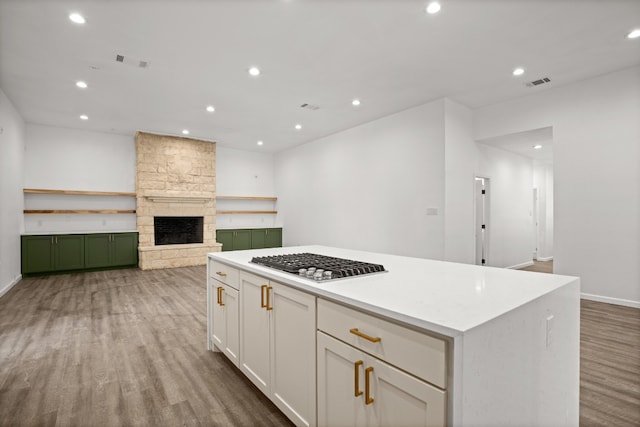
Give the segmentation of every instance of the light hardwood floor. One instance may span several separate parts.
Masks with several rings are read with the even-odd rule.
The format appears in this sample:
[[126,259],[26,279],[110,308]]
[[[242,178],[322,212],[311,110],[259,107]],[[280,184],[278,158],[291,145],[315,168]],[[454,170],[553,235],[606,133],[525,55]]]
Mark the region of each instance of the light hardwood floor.
[[[155,271],[119,270],[25,279],[0,299],[0,426],[33,426],[146,425],[291,426],[290,422],[221,354],[206,351],[206,295],[204,266]],[[640,310],[583,300],[581,318],[581,426],[640,426]]]

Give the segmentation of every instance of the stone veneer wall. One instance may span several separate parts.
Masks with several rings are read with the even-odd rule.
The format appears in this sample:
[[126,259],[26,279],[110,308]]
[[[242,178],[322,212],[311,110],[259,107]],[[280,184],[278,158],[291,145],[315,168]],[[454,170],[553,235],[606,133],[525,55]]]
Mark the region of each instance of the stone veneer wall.
[[[137,162],[136,182],[137,202],[137,227],[139,234],[139,265],[142,270],[167,268],[206,264],[206,253],[221,251],[221,245],[216,242],[215,228],[215,143],[193,139],[137,132],[135,137]],[[155,216],[204,216],[203,244],[160,245],[155,247],[153,222]]]

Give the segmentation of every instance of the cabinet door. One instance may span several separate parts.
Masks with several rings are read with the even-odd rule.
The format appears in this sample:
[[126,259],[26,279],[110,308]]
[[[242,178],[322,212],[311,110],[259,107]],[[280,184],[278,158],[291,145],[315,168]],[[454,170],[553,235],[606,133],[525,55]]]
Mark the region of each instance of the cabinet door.
[[238,291],[215,280],[213,283],[212,307],[213,315],[213,331],[212,336],[213,344],[225,354],[237,366],[239,366],[239,295]]
[[217,242],[222,244],[222,251],[229,251],[233,250],[234,230],[216,230],[216,238]]
[[85,243],[85,266],[88,268],[92,268],[107,267],[111,265],[110,246],[110,234],[92,234],[86,236]]
[[84,247],[85,235],[58,235],[54,237],[54,264],[55,270],[60,271],[80,269],[84,268]]
[[254,249],[259,249],[267,247],[265,241],[266,234],[266,230],[264,229],[252,229],[251,232],[251,248]]
[[445,392],[389,365],[374,358],[370,357],[365,360],[366,369],[371,369],[370,373],[365,373],[365,381],[368,374],[370,385],[370,397],[374,401],[367,406],[367,410],[373,411],[373,421],[372,426],[381,427],[392,426],[445,427],[446,401]]
[[251,230],[236,230],[235,233],[233,246],[234,250],[242,250],[251,249]]
[[390,365],[318,331],[318,422],[320,426],[363,426],[383,427],[390,426],[415,426],[444,427],[446,423],[446,396],[444,391],[395,368]]
[[316,298],[311,295],[274,282],[270,282],[271,290],[269,301],[272,307],[271,314],[271,392],[274,398],[274,402],[295,424],[311,426],[316,425],[316,381],[315,377],[316,359],[315,339],[316,329]]
[[53,271],[53,242],[54,236],[48,235],[43,236],[22,236],[21,243],[22,243],[21,254],[22,273],[25,274],[42,272]]
[[282,247],[282,228],[270,228],[265,230],[265,246],[263,247],[269,248],[278,247]]
[[267,308],[266,299],[269,284],[268,280],[259,277],[245,272],[241,272],[240,279],[240,368],[247,376],[264,394],[269,395],[270,381],[270,364],[269,355],[270,329],[269,324],[270,312]]
[[371,423],[365,411],[363,382],[364,368],[364,353],[333,338],[321,332],[317,332],[317,361],[318,425],[323,427],[328,426],[365,426]]
[[111,256],[112,266],[119,266],[138,265],[138,233],[116,233],[111,235]]

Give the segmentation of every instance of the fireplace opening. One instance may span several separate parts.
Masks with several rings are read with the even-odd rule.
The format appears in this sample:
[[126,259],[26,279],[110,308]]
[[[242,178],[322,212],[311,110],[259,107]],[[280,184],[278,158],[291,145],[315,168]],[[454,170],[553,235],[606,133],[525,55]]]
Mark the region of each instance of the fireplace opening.
[[203,217],[154,217],[154,227],[155,245],[185,244],[194,243],[203,243]]

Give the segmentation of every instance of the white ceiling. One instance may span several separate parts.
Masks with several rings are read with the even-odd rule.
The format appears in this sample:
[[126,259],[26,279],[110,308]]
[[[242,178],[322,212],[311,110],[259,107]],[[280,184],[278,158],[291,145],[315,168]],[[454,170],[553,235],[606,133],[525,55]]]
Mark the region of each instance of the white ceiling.
[[[537,129],[494,137],[476,141],[479,143],[508,151],[543,163],[548,164],[553,162],[553,129],[550,127],[546,127]],[[532,148],[538,145],[542,147],[538,149]]]
[[[640,64],[640,39],[629,40],[624,37],[631,29],[640,27],[640,0],[442,0],[442,11],[435,16],[424,13],[425,1],[403,0],[166,0],[92,1],[0,0],[0,86],[28,122],[127,134],[140,130],[179,135],[182,129],[190,129],[190,137],[212,140],[234,148],[275,152],[414,106],[446,96],[473,109]],[[70,22],[67,15],[74,10],[86,15],[87,23],[81,26]],[[525,82],[548,76],[552,83],[529,89]],[[252,64],[261,67],[262,75],[252,79],[246,71]],[[525,76],[513,77],[510,71],[517,66],[526,68]],[[76,80],[85,80],[89,86],[85,91],[75,87]],[[320,106],[314,111],[299,107],[304,103]],[[139,60],[149,61],[146,70],[135,66]],[[363,104],[354,109],[351,99],[360,98]],[[114,61],[117,54],[125,55],[125,64]],[[215,114],[204,111],[210,103],[216,107]],[[88,114],[89,121],[79,121],[79,114]],[[299,132],[293,128],[297,122],[304,126]]]

